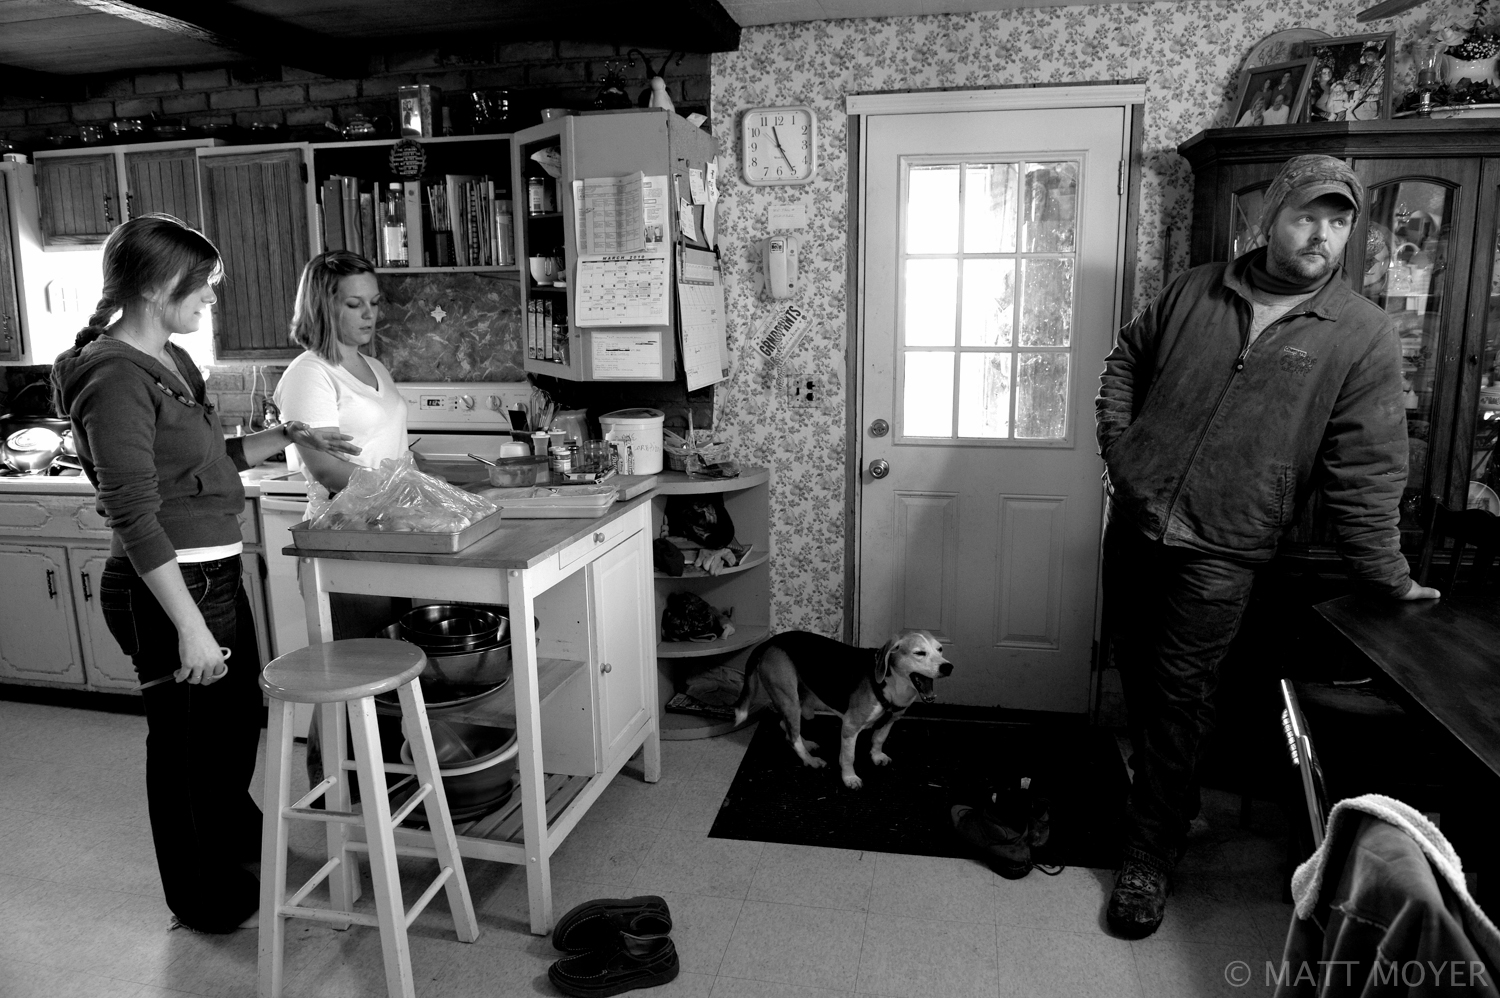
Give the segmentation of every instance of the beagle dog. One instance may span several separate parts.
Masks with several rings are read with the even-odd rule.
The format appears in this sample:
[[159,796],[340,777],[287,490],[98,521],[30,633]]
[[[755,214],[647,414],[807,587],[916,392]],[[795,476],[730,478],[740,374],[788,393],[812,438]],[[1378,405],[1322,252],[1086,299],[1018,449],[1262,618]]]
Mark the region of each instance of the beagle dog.
[[806,767],[823,768],[827,762],[812,755],[819,746],[800,737],[801,719],[810,718],[820,706],[842,716],[839,762],[843,783],[852,790],[863,786],[853,767],[858,733],[873,725],[871,760],[882,767],[892,760],[881,750],[895,720],[919,697],[925,702],[934,701],[933,679],[950,675],[954,667],[943,657],[941,644],[927,631],[907,630],[898,632],[881,649],[854,647],[811,632],[791,631],[776,635],[759,645],[747,661],[745,686],[735,708],[735,723],[744,723],[763,684],[783,721],[783,728],[794,750]]

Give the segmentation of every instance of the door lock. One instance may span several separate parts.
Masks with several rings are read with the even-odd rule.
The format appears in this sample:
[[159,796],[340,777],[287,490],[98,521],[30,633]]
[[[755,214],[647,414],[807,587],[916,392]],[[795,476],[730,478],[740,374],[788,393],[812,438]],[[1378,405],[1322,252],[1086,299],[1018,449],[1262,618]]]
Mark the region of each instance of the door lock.
[[877,418],[870,424],[869,429],[870,435],[877,438],[886,436],[889,431],[889,425],[886,420]]
[[871,462],[869,466],[869,472],[872,477],[876,479],[883,479],[890,473],[890,464],[884,459],[878,459]]

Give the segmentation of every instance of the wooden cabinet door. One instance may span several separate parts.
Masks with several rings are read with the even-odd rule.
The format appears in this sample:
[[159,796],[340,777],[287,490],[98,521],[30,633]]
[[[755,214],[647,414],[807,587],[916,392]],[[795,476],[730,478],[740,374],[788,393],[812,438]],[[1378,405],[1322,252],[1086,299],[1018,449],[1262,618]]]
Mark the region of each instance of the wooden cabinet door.
[[12,182],[6,174],[0,172],[0,361],[15,361],[21,359],[23,347],[20,328],[18,282],[17,284],[15,250],[10,237],[14,231],[10,210],[8,184]]
[[220,250],[225,270],[214,312],[216,355],[220,360],[293,357],[301,350],[291,345],[287,335],[299,275],[309,256],[303,150],[296,148],[199,156],[204,232]]
[[117,204],[118,188],[115,158],[111,153],[88,155],[39,158],[35,164],[40,220],[44,246],[101,244],[122,219],[121,206]]
[[0,601],[0,677],[52,683],[83,684],[86,678],[74,633],[74,616],[69,583],[66,552],[63,547],[0,545],[0,578],[5,579],[4,596]]
[[649,547],[640,531],[607,552],[589,566],[599,677],[598,723],[600,728],[603,761],[606,767],[645,720],[650,702],[655,698],[654,626]]
[[69,548],[71,585],[89,686],[107,689],[133,689],[139,682],[133,663],[123,652],[109,631],[101,610],[99,598],[101,576],[108,556],[107,549]]
[[135,217],[150,213],[165,213],[180,219],[193,228],[202,228],[198,189],[197,158],[192,148],[158,151],[128,152],[124,154],[126,177],[126,217]]

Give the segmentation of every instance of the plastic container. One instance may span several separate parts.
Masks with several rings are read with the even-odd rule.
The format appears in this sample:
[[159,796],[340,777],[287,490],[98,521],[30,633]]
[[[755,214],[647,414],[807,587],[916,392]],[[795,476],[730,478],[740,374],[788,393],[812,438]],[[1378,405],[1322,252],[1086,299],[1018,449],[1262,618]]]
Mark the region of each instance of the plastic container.
[[636,475],[660,473],[663,466],[663,435],[664,413],[658,410],[646,408],[620,410],[600,416],[601,427],[606,440],[613,436],[630,438],[631,467],[620,466],[619,471],[623,474]]

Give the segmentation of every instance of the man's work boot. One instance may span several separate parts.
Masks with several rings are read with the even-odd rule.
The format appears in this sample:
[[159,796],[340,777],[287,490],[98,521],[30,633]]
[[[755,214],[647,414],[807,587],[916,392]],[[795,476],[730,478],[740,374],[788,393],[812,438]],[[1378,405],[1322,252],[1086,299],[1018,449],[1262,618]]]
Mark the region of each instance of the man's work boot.
[[1123,864],[1107,906],[1107,921],[1110,928],[1119,936],[1129,939],[1145,938],[1155,932],[1163,920],[1168,889],[1168,875],[1143,863],[1127,859]]

